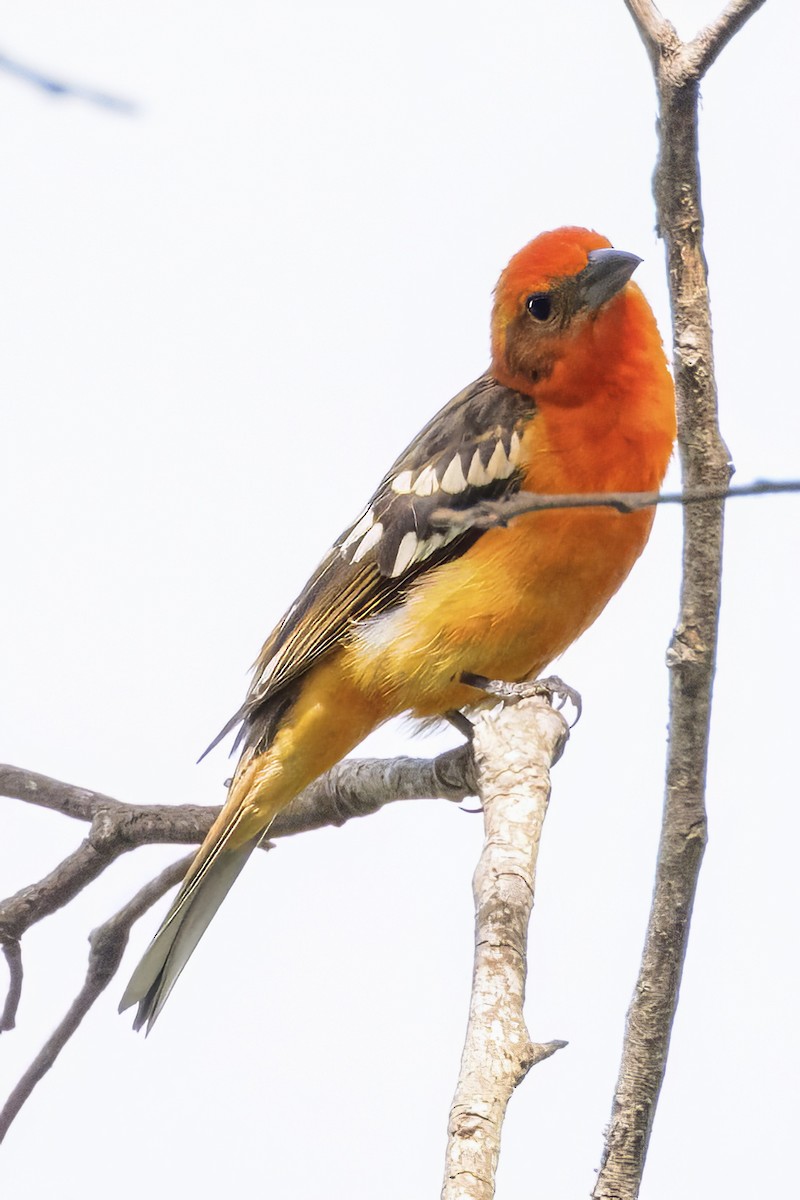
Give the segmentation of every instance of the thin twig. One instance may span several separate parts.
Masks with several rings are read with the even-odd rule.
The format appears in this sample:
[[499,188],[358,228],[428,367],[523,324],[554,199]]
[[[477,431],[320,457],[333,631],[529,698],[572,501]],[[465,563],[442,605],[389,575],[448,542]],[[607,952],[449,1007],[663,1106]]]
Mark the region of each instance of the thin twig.
[[133,923],[182,878],[194,857],[190,854],[173,863],[140,890],[121,910],[91,933],[89,958],[86,976],[80,991],[53,1033],[13,1089],[0,1113],[0,1143],[4,1139],[9,1127],[36,1086],[53,1065],[62,1049],[77,1030],[83,1019],[118,970]]
[[5,1003],[0,1020],[0,1032],[9,1031],[15,1027],[16,1016],[21,996],[23,980],[23,967],[20,941],[8,941],[3,944],[3,952],[8,964],[9,976],[9,984]]
[[653,6],[640,0],[627,0],[654,66],[659,100],[659,156],[654,182],[658,229],[666,244],[672,314],[679,443],[685,495],[692,496],[702,489],[719,494],[701,509],[690,503],[684,507],[683,569],[679,616],[668,654],[670,670],[670,716],[665,801],[653,899],[638,978],[627,1017],[624,1046],[600,1170],[592,1195],[595,1200],[634,1200],[638,1196],[659,1093],[663,1081],[686,950],[689,926],[706,838],[705,784],[721,583],[724,498],[729,495],[730,458],[719,431],[706,266],[702,242],[697,115],[701,72],[759,4],[735,2],[686,49],[670,32],[653,47]]
[[727,486],[703,486],[671,493],[637,492],[546,494],[523,492],[495,501],[484,501],[472,507],[455,512],[449,509],[436,510],[432,515],[432,521],[436,526],[459,530],[480,528],[484,529],[508,524],[512,519],[528,513],[558,509],[610,507],[621,513],[631,513],[645,508],[673,504],[684,506],[734,498],[774,494],[800,493],[800,480],[777,481],[757,480],[750,484]]
[[539,842],[550,793],[549,769],[559,757],[570,731],[564,719],[545,699],[527,699],[483,716],[475,726],[474,749],[478,791],[484,808],[485,841],[473,882],[476,915],[474,968],[468,1026],[457,1088],[451,1108],[442,1200],[489,1200],[493,1195],[502,1126],[509,1097],[531,1067],[567,1044],[561,1041],[532,1044],[523,1016],[527,966],[527,933],[533,902]]

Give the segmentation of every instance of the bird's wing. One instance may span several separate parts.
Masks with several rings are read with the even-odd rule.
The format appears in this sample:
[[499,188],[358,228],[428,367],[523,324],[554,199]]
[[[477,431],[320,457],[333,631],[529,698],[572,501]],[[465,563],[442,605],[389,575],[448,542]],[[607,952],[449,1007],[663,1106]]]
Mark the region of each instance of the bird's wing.
[[361,515],[337,540],[261,650],[245,702],[208,749],[242,722],[234,748],[243,740],[258,751],[270,738],[281,697],[318,657],[343,640],[354,625],[399,603],[418,577],[461,555],[483,535],[479,528],[448,530],[431,522],[435,510],[463,511],[482,500],[499,498],[518,490],[521,482],[520,445],[523,428],[534,415],[533,399],[501,385],[487,374],[462,391],[432,419],[394,463]]

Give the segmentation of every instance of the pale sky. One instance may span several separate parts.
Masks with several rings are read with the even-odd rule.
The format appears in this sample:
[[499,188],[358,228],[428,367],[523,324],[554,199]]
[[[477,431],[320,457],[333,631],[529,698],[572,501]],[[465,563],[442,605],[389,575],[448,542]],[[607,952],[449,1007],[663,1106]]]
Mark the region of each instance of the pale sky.
[[[648,62],[621,1],[366,4],[14,0],[4,7],[0,47],[31,66],[138,102],[138,116],[122,117],[0,76],[4,466],[0,483],[6,568],[1,628],[0,759],[132,801],[220,803],[230,765],[222,748],[197,767],[195,759],[243,698],[249,662],[320,558],[418,427],[487,365],[490,292],[508,257],[540,230],[567,223],[589,224],[646,260],[636,273],[670,339],[662,248],[653,234],[654,97]],[[447,1118],[464,1034],[472,956],[471,876],[481,845],[481,821],[441,801],[399,805],[341,830],[305,835],[252,862],[224,905],[147,1042],[115,1011],[124,984],[165,905],[137,925],[122,970],[18,1119],[0,1153],[0,1179],[14,1198],[266,1195],[272,1200],[398,1200],[439,1194]],[[643,1188],[645,1200],[786,1195],[796,1176],[798,818],[796,706],[799,497],[731,501],[708,795],[710,833],[670,1060]],[[644,559],[595,627],[559,662],[558,671],[584,695],[584,715],[555,774],[532,925],[527,1019],[534,1040],[567,1039],[570,1047],[533,1071],[511,1101],[498,1180],[500,1197],[569,1200],[592,1189],[649,902],[662,798],[667,680],[663,657],[678,607],[680,513],[662,509]],[[711,70],[703,89],[701,157],[722,422],[740,481],[800,475],[797,383],[797,8],[769,0]],[[177,851],[138,851],[25,939],[25,989],[17,1027],[0,1045],[4,1094],[72,1000],[86,969],[86,936]],[[0,846],[0,894],[40,878],[83,838],[82,825],[4,800]],[[433,753],[454,741],[454,733],[418,740],[400,723],[374,734],[365,753]],[[689,35],[720,3],[664,3]]]

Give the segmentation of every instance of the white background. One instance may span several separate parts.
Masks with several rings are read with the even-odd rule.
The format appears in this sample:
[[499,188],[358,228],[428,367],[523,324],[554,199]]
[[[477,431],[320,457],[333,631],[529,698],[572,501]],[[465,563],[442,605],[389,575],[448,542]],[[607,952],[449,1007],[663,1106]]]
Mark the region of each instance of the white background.
[[[486,367],[490,290],[508,257],[542,228],[587,223],[646,260],[636,275],[669,332],[662,248],[653,235],[654,96],[647,60],[622,2],[310,3],[17,0],[3,7],[3,50],[45,71],[137,100],[140,113],[128,118],[0,76],[3,460],[0,758],[134,802],[220,802],[229,765],[221,749],[197,768],[194,759],[242,699],[248,663],[333,538],[359,508],[397,452],[440,405]],[[251,865],[225,904],[148,1041],[115,1013],[124,979],[115,980],[18,1119],[0,1153],[0,1177],[14,1198],[268,1195],[273,1200],[391,1200],[438,1195],[447,1115],[462,1043],[471,967],[471,879],[482,823],[444,803],[418,802],[339,830],[301,837]],[[643,1188],[647,1200],[786,1195],[795,1176],[797,1070],[797,609],[799,497],[734,500],[728,510],[725,587],[709,778],[710,834],[670,1061]],[[583,694],[586,712],[555,775],[533,923],[528,1018],[534,1039],[568,1038],[569,1047],[535,1070],[511,1102],[499,1175],[500,1198],[586,1196],[598,1161],[649,899],[661,805],[667,684],[663,655],[677,610],[680,513],[662,509],[647,554],[609,610],[558,667]],[[703,186],[723,428],[742,480],[800,475],[797,369],[797,9],[771,0],[724,53],[702,89]],[[83,980],[87,934],[176,851],[153,849],[120,862],[68,909],[25,937],[25,988],[17,1030],[0,1041],[3,1092],[27,1064]],[[0,894],[45,874],[84,834],[68,819],[2,801]],[[373,735],[367,753],[434,752],[453,740],[449,734],[414,743],[402,723]],[[718,10],[716,3],[668,3],[686,35]],[[154,911],[136,929],[122,971],[126,977],[160,919]]]

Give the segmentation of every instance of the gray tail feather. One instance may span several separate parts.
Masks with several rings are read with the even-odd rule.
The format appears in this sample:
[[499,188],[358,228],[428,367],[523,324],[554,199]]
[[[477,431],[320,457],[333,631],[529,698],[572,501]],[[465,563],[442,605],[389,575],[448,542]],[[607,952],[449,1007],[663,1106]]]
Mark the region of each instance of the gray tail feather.
[[151,944],[132,975],[119,1006],[120,1013],[138,1002],[138,1009],[132,1026],[138,1031],[145,1023],[149,1033],[179,976],[220,905],[263,835],[259,835],[243,845],[230,850],[222,850],[206,872],[187,904],[181,891]]

